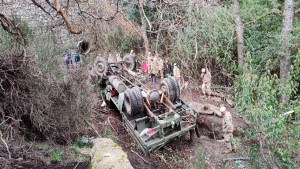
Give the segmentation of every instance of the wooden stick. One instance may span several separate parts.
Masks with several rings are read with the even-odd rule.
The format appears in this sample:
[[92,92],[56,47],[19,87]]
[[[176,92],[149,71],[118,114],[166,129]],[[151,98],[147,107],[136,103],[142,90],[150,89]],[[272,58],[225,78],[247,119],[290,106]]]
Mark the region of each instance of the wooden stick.
[[142,159],[145,163],[150,164],[150,162],[145,159],[136,152],[132,150],[130,151],[135,154]]

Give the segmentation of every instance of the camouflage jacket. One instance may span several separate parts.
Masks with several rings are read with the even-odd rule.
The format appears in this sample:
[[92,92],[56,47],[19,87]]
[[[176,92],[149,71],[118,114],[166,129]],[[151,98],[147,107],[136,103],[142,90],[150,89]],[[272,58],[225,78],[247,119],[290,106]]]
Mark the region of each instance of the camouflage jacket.
[[178,67],[176,66],[175,65],[173,69],[175,69],[173,71],[175,79],[176,78],[180,78],[180,71]]
[[232,117],[230,112],[226,111],[224,116],[223,118],[223,122],[222,124],[223,128],[223,132],[226,133],[232,133],[233,131]]
[[206,73],[203,74],[202,72],[201,77],[203,77],[203,83],[211,83],[211,73],[207,70],[206,69]]
[[149,66],[150,64],[150,67],[149,72],[153,74],[158,74],[159,70],[158,71],[157,59],[155,58],[151,58],[150,62]]

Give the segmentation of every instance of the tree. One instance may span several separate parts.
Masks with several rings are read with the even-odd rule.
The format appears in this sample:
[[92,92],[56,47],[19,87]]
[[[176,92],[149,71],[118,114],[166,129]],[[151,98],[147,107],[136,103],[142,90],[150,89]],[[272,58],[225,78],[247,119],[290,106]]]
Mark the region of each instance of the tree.
[[[146,20],[147,18],[146,17],[143,6],[143,2],[140,0],[138,0],[138,4],[139,12],[141,17],[142,27],[142,35],[144,43],[145,51],[145,55],[146,57],[149,51],[149,41],[147,36],[146,27],[147,29]],[[149,25],[150,26],[151,26],[149,22],[148,21]]]
[[[69,13],[68,9],[69,10],[70,1],[67,1],[66,5],[65,5],[58,0],[53,0],[51,3],[49,0],[45,0],[46,3],[61,16],[64,21],[67,28],[70,33],[75,34],[81,34],[82,32],[82,30],[78,28],[78,25],[74,24],[74,21],[72,21],[68,14]],[[116,5],[117,7],[116,11],[113,16],[111,16],[107,18],[96,16],[88,12],[81,9],[80,2],[79,0],[75,0],[75,2],[77,6],[79,11],[78,14],[85,17],[87,16],[97,20],[101,20],[108,21],[113,20],[118,13],[119,11],[119,4],[120,0],[117,0]],[[35,0],[31,0],[33,4],[40,8],[41,9],[50,16],[52,17],[50,13],[38,2]]]
[[[290,38],[293,22],[294,11],[293,6],[293,0],[285,0],[284,3],[283,22],[283,26],[281,36],[280,58],[280,83],[281,87],[285,87],[287,83],[288,77],[289,71],[290,73],[291,62],[291,58],[290,54],[291,54],[290,42]],[[289,102],[289,98],[286,93],[285,93],[281,95],[281,102],[283,103],[287,103]]]
[[244,60],[244,45],[243,28],[243,24],[241,20],[240,13],[240,7],[238,1],[239,0],[232,0],[233,4],[233,7],[236,27],[237,41],[238,59],[238,66],[241,67],[243,66]]

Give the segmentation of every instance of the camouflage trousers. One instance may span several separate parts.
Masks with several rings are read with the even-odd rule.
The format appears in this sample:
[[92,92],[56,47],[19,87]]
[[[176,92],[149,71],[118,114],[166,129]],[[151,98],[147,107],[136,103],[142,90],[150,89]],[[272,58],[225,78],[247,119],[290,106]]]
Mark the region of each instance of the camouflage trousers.
[[236,150],[236,148],[235,141],[233,137],[233,133],[224,133],[224,136],[225,144],[228,150]]
[[160,72],[160,78],[163,79],[164,77],[164,71],[162,70],[158,71]]
[[208,94],[210,97],[211,93],[211,83],[209,82],[207,83],[203,83],[201,88],[203,93],[203,95]]

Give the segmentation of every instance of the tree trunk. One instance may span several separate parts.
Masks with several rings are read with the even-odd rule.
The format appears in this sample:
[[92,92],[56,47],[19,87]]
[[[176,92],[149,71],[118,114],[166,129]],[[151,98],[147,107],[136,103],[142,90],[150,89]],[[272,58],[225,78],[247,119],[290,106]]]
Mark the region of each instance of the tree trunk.
[[143,10],[143,2],[140,0],[138,2],[140,17],[141,15],[142,29],[142,37],[144,42],[145,52],[145,57],[149,56],[148,55],[149,49],[149,41],[147,36],[146,27],[147,29],[146,22],[146,18],[144,17]]
[[[281,37],[280,57],[280,84],[282,88],[286,86],[291,65],[291,60],[290,55],[291,51],[290,46],[290,37],[292,28],[294,12],[293,5],[293,0],[285,0],[284,3],[283,22],[283,27]],[[281,102],[283,103],[287,103],[289,102],[289,98],[287,94],[282,94],[281,97]]]
[[243,29],[243,24],[241,20],[240,13],[240,9],[238,0],[232,0],[234,9],[234,13],[236,29],[237,38],[237,42],[238,60],[238,66],[241,67],[243,66],[244,62],[244,46]]

